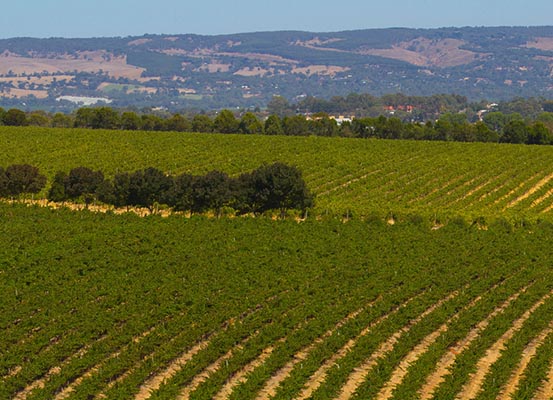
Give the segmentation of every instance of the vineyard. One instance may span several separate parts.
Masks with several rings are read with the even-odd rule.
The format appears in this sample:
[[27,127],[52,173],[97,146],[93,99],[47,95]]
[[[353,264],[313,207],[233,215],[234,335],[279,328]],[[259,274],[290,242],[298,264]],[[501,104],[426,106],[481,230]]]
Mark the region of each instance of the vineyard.
[[[553,246],[553,225],[547,217],[553,207],[553,147],[314,138],[39,129],[0,128],[1,167],[22,162],[38,166],[51,182],[56,172],[82,166],[104,171],[107,176],[151,166],[171,174],[203,174],[218,168],[234,177],[270,162],[282,161],[300,168],[309,188],[316,194],[314,215],[302,220],[241,217],[223,218],[122,214],[30,206],[17,202],[0,202],[0,399],[257,399],[553,399]],[[449,222],[431,229],[424,217],[442,218]],[[395,215],[411,215],[392,224],[385,221]],[[354,216],[344,224],[343,213]]]
[[412,223],[389,226],[383,223],[339,220],[295,222],[264,219],[223,219],[121,216],[13,205],[0,205],[0,267],[1,281],[0,398],[29,399],[133,398],[138,399],[306,399],[511,398],[551,398],[553,366],[553,286],[550,266],[552,226],[546,223],[534,226],[532,232],[508,229],[501,224],[484,231],[453,223],[435,232]]
[[462,215],[469,219],[502,215],[513,218],[544,219],[553,210],[553,147],[497,144],[369,140],[310,137],[295,137],[244,135],[189,134],[165,132],[133,132],[1,127],[0,132],[0,165],[27,163],[38,166],[51,180],[57,171],[68,171],[73,167],[83,166],[104,171],[108,176],[151,166],[171,174],[187,173],[202,174],[217,169],[234,176],[253,170],[263,163],[280,161],[299,167],[307,184],[316,196],[316,213],[367,215],[375,213],[387,214]]

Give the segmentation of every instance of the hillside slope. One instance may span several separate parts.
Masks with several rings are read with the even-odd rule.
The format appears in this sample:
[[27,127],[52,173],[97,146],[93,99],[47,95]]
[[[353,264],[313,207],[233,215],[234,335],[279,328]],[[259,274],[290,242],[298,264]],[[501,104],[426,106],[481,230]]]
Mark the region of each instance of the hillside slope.
[[70,106],[65,102],[54,102],[63,95],[109,98],[115,105],[160,106],[171,108],[194,106],[203,108],[241,106],[264,106],[273,95],[282,95],[291,99],[309,95],[328,97],[356,92],[368,92],[376,95],[398,92],[421,95],[440,93],[458,93],[473,99],[504,99],[519,96],[551,96],[553,59],[553,27],[496,27],[498,28],[379,29],[324,33],[291,31],[250,33],[214,36],[186,35],[147,35],[139,37],[75,39],[43,39],[19,38],[0,40],[0,91],[3,105],[22,105]]

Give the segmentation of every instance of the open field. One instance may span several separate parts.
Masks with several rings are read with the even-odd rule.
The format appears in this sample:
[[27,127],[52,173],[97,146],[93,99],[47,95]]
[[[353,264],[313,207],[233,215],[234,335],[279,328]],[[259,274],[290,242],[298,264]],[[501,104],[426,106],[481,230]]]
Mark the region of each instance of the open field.
[[548,218],[553,208],[553,147],[501,144],[397,141],[335,138],[198,134],[188,134],[168,132],[137,132],[70,130],[0,127],[0,165],[6,166],[15,163],[29,163],[37,166],[52,179],[56,171],[68,171],[78,165],[102,170],[109,176],[118,171],[133,171],[150,165],[172,174],[186,172],[200,174],[216,169],[235,175],[252,170],[264,162],[282,161],[300,168],[309,187],[316,195],[316,213],[351,214],[355,216],[378,214],[416,214],[442,216],[459,215],[473,220],[479,217],[495,217],[539,219]]
[[553,369],[553,286],[550,266],[552,227],[544,224],[511,232],[501,224],[484,231],[451,224],[437,231],[408,223],[391,226],[375,221],[342,223],[338,220],[295,222],[245,218],[216,220],[197,217],[191,219],[110,215],[0,204],[0,298],[2,335],[0,339],[0,397],[22,399],[108,398],[151,399],[319,399],[502,398],[550,398]]

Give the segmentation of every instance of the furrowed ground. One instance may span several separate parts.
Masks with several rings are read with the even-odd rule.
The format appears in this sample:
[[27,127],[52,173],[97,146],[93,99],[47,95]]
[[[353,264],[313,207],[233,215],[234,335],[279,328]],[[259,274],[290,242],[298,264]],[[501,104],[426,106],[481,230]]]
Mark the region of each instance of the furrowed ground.
[[[309,187],[317,194],[316,217],[301,222],[263,218],[226,218],[120,215],[0,203],[0,399],[343,399],[548,399],[553,397],[553,283],[551,270],[553,225],[547,221],[553,199],[553,148],[527,146],[220,135],[0,128],[1,165],[26,162],[38,166],[51,179],[56,171],[83,165],[111,174],[152,166],[171,173],[203,173],[217,168],[234,175],[256,168],[261,162],[282,161],[301,167]],[[487,219],[486,228],[454,217],[440,229],[431,229],[430,219],[445,215]],[[424,216],[387,224],[384,217],[394,213]],[[340,217],[346,211],[355,217],[345,224]],[[526,218],[540,222],[511,224]]]
[[100,214],[14,205],[0,205],[0,266],[1,282],[0,397],[23,399],[107,398],[251,399],[330,398],[471,398],[483,392],[499,396],[521,392],[552,394],[545,382],[553,362],[553,287],[550,268],[552,227],[547,222],[533,227],[533,231],[511,230],[500,223],[486,231],[453,224],[436,231],[409,222],[393,226],[378,221],[342,223],[338,220],[296,222],[249,218],[219,219]]

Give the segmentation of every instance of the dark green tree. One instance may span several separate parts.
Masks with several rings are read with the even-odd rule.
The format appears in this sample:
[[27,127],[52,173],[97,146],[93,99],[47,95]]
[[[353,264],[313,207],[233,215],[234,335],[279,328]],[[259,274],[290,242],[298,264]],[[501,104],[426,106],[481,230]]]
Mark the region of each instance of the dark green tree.
[[193,206],[193,188],[196,177],[185,173],[175,177],[173,180],[173,186],[166,192],[165,203],[170,206],[176,211],[190,211]]
[[239,124],[239,132],[246,134],[263,134],[263,125],[253,113],[247,111],[242,117]]
[[253,212],[260,213],[269,210],[280,210],[282,217],[287,209],[299,209],[304,210],[313,206],[313,196],[308,189],[303,179],[301,171],[295,167],[289,166],[283,163],[278,162],[268,165],[264,165],[249,173],[240,178],[246,182],[243,185],[247,191],[248,202]]
[[294,115],[296,116],[287,117],[283,118],[282,122],[284,134],[294,136],[309,136],[309,125],[307,119],[302,115]]
[[8,181],[4,168],[0,167],[0,197],[5,197],[9,194]]
[[188,119],[184,117],[179,114],[175,114],[166,121],[166,129],[170,131],[183,132],[190,132],[192,128],[192,125]]
[[161,203],[163,199],[167,196],[167,191],[170,190],[173,185],[173,179],[165,174],[161,171],[152,167],[150,167],[143,170],[139,170],[130,175],[129,184],[129,195],[128,197],[130,205],[146,207],[153,213],[155,205]]
[[51,125],[52,127],[61,128],[69,128],[73,126],[73,121],[71,117],[62,113],[56,113],[52,118]]
[[[115,175],[112,183],[113,189],[113,193],[109,192],[108,188],[103,188],[106,190],[104,198],[100,197],[100,200],[114,205],[117,207],[121,207],[126,206],[127,208],[131,205],[130,196],[130,174],[125,172],[126,173],[119,173]],[[113,200],[109,201],[110,197]]]
[[226,108],[218,113],[214,120],[214,132],[221,133],[238,133],[239,121],[235,117],[231,111]]
[[528,129],[528,133],[527,142],[529,144],[550,144],[552,140],[551,136],[551,132],[549,130],[543,122],[537,121]]
[[3,119],[3,124],[9,126],[23,126],[27,125],[27,118],[26,113],[18,109],[12,109],[14,108],[10,109],[4,114]]
[[284,134],[284,132],[281,119],[276,114],[272,114],[266,119],[264,127],[264,133],[268,135],[280,135]]
[[62,171],[58,171],[55,176],[49,191],[47,195],[48,200],[56,202],[62,202],[67,200],[67,196],[65,192],[65,188],[67,180],[67,174]]
[[193,117],[192,122],[192,130],[193,132],[204,133],[208,133],[213,132],[213,121],[207,115],[203,114],[197,114]]
[[192,199],[192,211],[200,213],[209,210],[214,210],[218,216],[219,216],[223,207],[230,205],[232,200],[231,185],[228,175],[222,172],[214,170],[203,176],[196,177],[193,182]]
[[81,166],[72,169],[69,173],[65,182],[65,193],[68,198],[75,199],[82,197],[88,205],[94,198],[97,189],[104,180],[104,174],[100,171],[94,171],[90,168]]
[[90,108],[81,108],[76,111],[74,122],[74,127],[79,128],[92,128],[93,126],[95,115],[95,111]]
[[46,177],[40,174],[38,168],[27,164],[15,164],[7,167],[5,172],[8,183],[7,185],[8,189],[8,194],[14,196],[25,193],[37,193],[45,187],[46,183]]
[[126,112],[122,112],[120,120],[121,124],[121,129],[126,130],[136,130],[140,129],[141,125],[141,119],[135,112],[129,111]]
[[141,120],[141,129],[147,131],[160,131],[164,130],[165,125],[164,121],[161,117],[154,115],[142,115]]
[[92,119],[92,123],[91,127],[95,129],[116,129],[120,127],[120,117],[118,112],[109,107],[100,107],[94,110],[94,114]]
[[527,142],[528,136],[528,129],[524,121],[520,120],[514,120],[508,122],[505,126],[503,130],[503,134],[500,139],[501,142],[518,144]]

